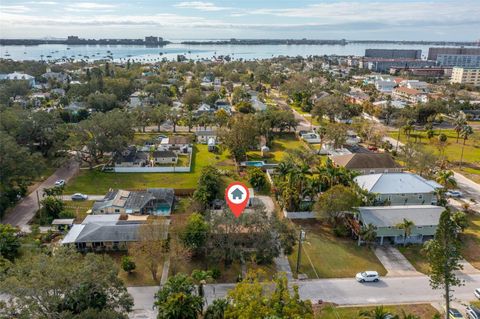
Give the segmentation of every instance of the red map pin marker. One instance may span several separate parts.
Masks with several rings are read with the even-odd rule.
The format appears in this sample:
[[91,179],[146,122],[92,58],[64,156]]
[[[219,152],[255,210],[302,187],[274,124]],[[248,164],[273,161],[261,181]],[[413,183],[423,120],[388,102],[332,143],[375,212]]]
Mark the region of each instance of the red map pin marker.
[[225,193],[225,199],[230,208],[233,213],[237,219],[241,215],[248,203],[249,199],[249,192],[247,187],[243,184],[239,182],[233,182],[226,188]]

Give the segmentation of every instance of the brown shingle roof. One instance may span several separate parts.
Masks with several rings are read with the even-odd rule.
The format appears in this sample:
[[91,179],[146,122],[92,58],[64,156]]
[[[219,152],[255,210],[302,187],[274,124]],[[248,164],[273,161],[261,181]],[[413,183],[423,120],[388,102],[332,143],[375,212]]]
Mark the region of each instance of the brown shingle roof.
[[362,169],[385,168],[393,168],[400,167],[393,159],[389,154],[383,153],[355,153],[352,154],[333,156],[331,158],[336,165],[342,166],[348,169]]

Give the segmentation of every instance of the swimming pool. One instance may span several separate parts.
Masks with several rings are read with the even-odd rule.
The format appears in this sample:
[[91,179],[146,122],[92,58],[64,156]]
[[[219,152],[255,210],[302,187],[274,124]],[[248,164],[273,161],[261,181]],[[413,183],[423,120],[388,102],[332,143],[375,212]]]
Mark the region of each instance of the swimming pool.
[[171,209],[170,205],[163,203],[159,204],[158,203],[157,208],[155,214],[155,215],[160,216],[169,216],[171,213]]
[[248,161],[240,163],[245,166],[259,167],[263,167],[265,164],[265,162],[263,161]]

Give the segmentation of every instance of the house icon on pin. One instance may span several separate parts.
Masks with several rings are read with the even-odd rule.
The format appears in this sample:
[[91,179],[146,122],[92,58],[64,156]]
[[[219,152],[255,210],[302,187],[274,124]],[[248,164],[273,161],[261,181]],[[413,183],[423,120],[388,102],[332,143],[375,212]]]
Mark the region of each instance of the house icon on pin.
[[232,196],[234,200],[242,200],[244,193],[238,188],[237,188],[232,192]]

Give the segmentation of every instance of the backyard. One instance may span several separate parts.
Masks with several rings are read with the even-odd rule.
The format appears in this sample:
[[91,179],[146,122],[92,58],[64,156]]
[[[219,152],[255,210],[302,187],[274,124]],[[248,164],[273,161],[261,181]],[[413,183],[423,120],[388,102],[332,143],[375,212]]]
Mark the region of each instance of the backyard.
[[[375,309],[375,307],[336,307],[332,305],[328,305],[315,312],[317,313],[316,319],[355,319],[359,318],[359,312],[364,311],[369,311]],[[390,305],[384,306],[384,310],[390,312],[395,315],[402,315],[402,309],[407,314],[415,315],[422,319],[430,319],[434,317],[434,315],[438,313],[436,309],[429,304],[414,304],[412,305]]]
[[247,154],[249,160],[265,160],[269,163],[276,163],[280,162],[288,151],[298,149],[302,147],[309,147],[306,143],[301,140],[293,133],[287,133],[275,134],[268,156],[262,157],[260,151],[251,151]]
[[[306,241],[303,245],[300,267],[300,273],[306,274],[310,278],[327,278],[354,277],[356,273],[366,270],[377,270],[381,275],[385,275],[386,271],[371,249],[364,246],[359,247],[354,240],[336,237],[333,232],[331,227],[315,222],[303,222],[301,223],[296,223],[299,230],[300,226],[306,231]],[[298,245],[294,251],[288,258],[293,271],[295,271],[298,251]]]
[[[115,253],[109,253],[108,255],[113,258],[119,269],[118,277],[124,281],[127,286],[152,286],[160,284],[154,281],[150,271],[143,261],[138,259],[132,258],[136,265],[136,269],[130,273],[130,274],[121,269],[121,262],[122,258],[126,253],[119,252]],[[160,279],[162,274],[163,266],[163,261],[159,263],[157,270],[158,281]]]
[[206,145],[197,144],[194,147],[191,172],[187,173],[123,173],[103,172],[96,170],[81,170],[78,176],[71,180],[66,187],[65,193],[68,194],[79,192],[87,194],[104,194],[111,188],[120,188],[132,190],[158,187],[156,188],[165,187],[180,189],[190,189],[196,187],[201,173],[202,168],[208,165],[215,165],[218,169],[234,171],[235,167],[233,162],[228,156],[228,152],[224,152],[220,154],[209,152]]

